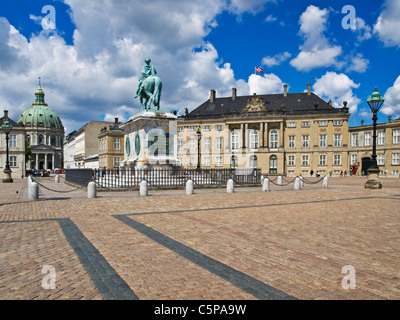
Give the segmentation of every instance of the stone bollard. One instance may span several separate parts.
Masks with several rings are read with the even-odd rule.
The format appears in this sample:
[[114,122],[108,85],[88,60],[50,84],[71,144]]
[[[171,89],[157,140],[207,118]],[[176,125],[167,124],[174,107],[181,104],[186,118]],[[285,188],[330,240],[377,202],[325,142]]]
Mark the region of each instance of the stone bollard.
[[141,181],[139,185],[140,187],[140,196],[148,196],[148,185],[147,181],[143,180],[144,181]]
[[263,180],[262,187],[262,191],[270,191],[270,182],[268,178],[266,178]]
[[192,180],[188,180],[186,184],[186,195],[193,195],[194,193],[194,184]]
[[294,190],[301,190],[301,179],[298,177],[297,176],[294,182]]
[[280,185],[284,184],[283,183],[282,178],[282,176],[278,176],[277,180],[277,184]]
[[304,181],[302,175],[300,175],[299,179],[300,177],[300,188],[301,190],[304,186]]
[[328,176],[326,176],[323,178],[322,187],[322,188],[327,189],[328,187]]
[[31,182],[29,183],[28,184],[28,200],[33,201],[35,201],[39,199],[39,187],[37,183],[35,182]]
[[87,189],[88,194],[88,198],[96,198],[97,196],[97,187],[95,182],[91,181],[92,182],[89,182]]
[[227,183],[227,193],[234,193],[234,183],[233,179],[229,179]]
[[264,180],[265,179],[263,175],[261,175],[260,178],[260,183],[262,184]]
[[55,177],[55,181],[56,183],[60,183],[60,176],[57,174]]

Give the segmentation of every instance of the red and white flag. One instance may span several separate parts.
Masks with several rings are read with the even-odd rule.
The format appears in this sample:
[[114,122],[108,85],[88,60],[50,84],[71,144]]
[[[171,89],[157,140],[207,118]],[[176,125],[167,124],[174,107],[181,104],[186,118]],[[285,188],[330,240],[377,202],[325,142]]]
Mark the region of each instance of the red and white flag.
[[263,68],[256,67],[256,73],[264,73]]

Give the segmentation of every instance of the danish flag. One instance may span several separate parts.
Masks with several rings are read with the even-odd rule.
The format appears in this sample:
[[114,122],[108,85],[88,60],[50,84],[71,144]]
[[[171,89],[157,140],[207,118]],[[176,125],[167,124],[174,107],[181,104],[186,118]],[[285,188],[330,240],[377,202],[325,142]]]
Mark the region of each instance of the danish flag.
[[256,67],[256,72],[259,73],[264,73],[262,68]]

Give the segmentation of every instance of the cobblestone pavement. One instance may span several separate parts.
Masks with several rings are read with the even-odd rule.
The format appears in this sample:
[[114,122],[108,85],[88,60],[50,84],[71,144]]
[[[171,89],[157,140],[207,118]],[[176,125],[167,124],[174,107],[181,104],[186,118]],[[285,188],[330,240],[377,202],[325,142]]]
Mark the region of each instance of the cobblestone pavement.
[[[195,195],[187,196],[184,190],[150,190],[148,197],[140,197],[137,191],[125,192],[98,192],[98,198],[88,200],[86,191],[61,183],[55,183],[53,177],[40,178],[40,201],[25,201],[27,179],[15,179],[13,184],[0,183],[0,300],[19,299],[87,299],[91,300],[126,299],[154,300],[163,299],[210,299],[246,300],[255,299],[400,299],[400,234],[400,179],[382,177],[383,190],[364,190],[365,177],[330,178],[328,189],[322,189],[320,184],[307,185],[300,191],[293,190],[293,184],[282,187],[271,184],[271,192],[261,192],[261,186],[246,188],[235,188],[235,194],[227,194],[224,188],[195,190]],[[348,283],[349,271],[341,273],[344,266],[353,266],[355,273],[355,289],[344,289],[341,282]]]

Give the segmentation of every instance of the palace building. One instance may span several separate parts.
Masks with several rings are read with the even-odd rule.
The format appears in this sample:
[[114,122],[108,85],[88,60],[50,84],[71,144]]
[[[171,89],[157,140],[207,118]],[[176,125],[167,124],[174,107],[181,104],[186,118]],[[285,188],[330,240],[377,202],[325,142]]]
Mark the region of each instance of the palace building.
[[[345,101],[342,108],[333,108],[331,101],[327,102],[311,92],[311,85],[308,83],[308,90],[302,93],[288,93],[286,84],[282,94],[276,94],[244,96],[237,96],[237,90],[233,88],[231,97],[217,97],[215,91],[211,90],[209,99],[191,112],[186,111],[185,115],[180,118],[178,124],[178,163],[184,167],[196,167],[198,162],[198,154],[200,153],[200,168],[261,168],[262,173],[266,175],[285,175],[289,176],[308,175],[314,173],[338,175],[342,172],[349,171],[350,166],[349,157],[349,110]],[[201,131],[200,152],[198,148],[198,138],[196,132],[199,127]]]

